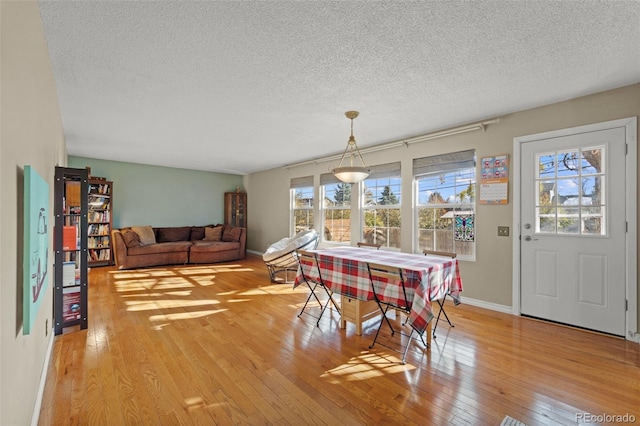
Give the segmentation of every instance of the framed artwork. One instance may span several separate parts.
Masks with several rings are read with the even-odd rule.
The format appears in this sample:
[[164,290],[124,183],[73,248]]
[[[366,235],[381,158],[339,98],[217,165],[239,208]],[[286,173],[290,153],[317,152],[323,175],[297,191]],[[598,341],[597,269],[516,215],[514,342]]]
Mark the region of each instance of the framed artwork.
[[25,165],[24,170],[24,212],[23,293],[23,334],[29,335],[39,309],[48,287],[45,283],[48,271],[49,237],[49,186],[30,165]]

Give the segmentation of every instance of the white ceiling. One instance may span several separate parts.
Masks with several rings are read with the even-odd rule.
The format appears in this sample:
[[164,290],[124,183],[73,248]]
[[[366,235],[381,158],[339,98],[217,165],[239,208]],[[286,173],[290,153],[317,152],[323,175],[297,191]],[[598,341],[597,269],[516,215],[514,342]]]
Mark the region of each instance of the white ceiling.
[[64,1],[40,0],[41,14],[54,72],[69,155],[192,169],[244,174],[342,152],[349,137],[349,123],[343,112],[354,109],[362,113],[354,123],[354,132],[360,148],[413,136],[605,90],[640,82],[640,1],[563,2],[521,1],[372,2],[366,1]]

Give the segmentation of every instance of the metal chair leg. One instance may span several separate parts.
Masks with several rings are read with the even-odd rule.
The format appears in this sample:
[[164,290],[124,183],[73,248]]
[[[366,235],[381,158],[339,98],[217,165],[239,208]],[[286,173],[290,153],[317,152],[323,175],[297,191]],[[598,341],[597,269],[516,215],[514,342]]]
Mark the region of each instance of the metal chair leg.
[[[391,334],[394,335],[395,331],[389,320],[386,315],[387,310],[388,312],[389,306],[386,307],[386,309],[383,309],[380,303],[378,301],[378,305],[382,313],[382,316],[388,325],[391,331]],[[381,318],[380,324],[377,331],[373,341],[371,345],[369,346],[370,350],[375,344],[379,335],[379,333],[384,323],[382,319]]]
[[312,287],[307,283],[308,286],[310,290],[310,293],[303,307],[298,315],[299,318],[304,312],[307,306],[313,295],[314,296],[316,300],[322,309],[323,305],[322,303],[315,293],[315,288],[317,287],[317,283],[316,285]]
[[448,317],[445,310],[444,309],[444,304],[446,301],[446,299],[441,299],[443,300],[438,299],[437,302],[438,303],[440,308],[435,324],[433,328],[433,333],[432,333],[435,339],[435,332],[441,315],[444,314],[446,320],[451,327],[455,327]]
[[334,306],[338,313],[338,314],[342,314],[341,313],[340,309],[335,301],[332,296],[333,293],[329,291],[326,287],[321,285],[324,289],[327,294],[328,298],[327,302],[323,305],[322,309],[317,321],[316,325],[319,326],[320,321],[325,311],[329,306],[330,302]]

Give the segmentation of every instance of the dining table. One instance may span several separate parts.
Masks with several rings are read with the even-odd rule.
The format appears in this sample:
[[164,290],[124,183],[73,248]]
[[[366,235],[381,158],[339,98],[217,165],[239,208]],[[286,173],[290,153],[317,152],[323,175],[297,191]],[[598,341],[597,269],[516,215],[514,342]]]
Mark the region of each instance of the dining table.
[[[293,284],[294,288],[303,283],[304,279],[321,280],[331,292],[364,301],[375,300],[367,263],[375,263],[399,268],[402,272],[405,280],[406,296],[411,305],[408,323],[422,336],[434,317],[432,301],[443,299],[448,295],[453,299],[455,306],[461,303],[460,293],[463,289],[457,258],[408,253],[388,250],[379,250],[349,246],[340,246],[308,250],[316,254],[318,269],[309,262],[301,261]],[[398,304],[404,300],[402,285],[390,283],[376,291],[380,300]]]

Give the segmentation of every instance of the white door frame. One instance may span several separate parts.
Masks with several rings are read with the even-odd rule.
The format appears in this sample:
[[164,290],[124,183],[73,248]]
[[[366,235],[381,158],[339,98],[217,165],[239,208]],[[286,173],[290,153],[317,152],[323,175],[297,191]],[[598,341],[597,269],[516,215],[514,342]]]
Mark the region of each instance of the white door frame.
[[520,248],[520,223],[521,208],[520,204],[521,166],[521,144],[540,139],[560,137],[578,133],[605,130],[614,128],[625,127],[627,144],[626,167],[626,185],[625,198],[631,202],[626,203],[626,212],[627,224],[625,261],[626,265],[625,275],[626,279],[625,285],[628,308],[626,313],[625,338],[640,343],[640,335],[637,328],[638,310],[637,249],[637,129],[637,116],[622,119],[518,137],[513,138],[513,159],[512,163],[513,175],[513,256],[512,263],[513,267],[512,288],[512,314],[521,315],[520,295],[521,297],[520,266],[521,257]]

